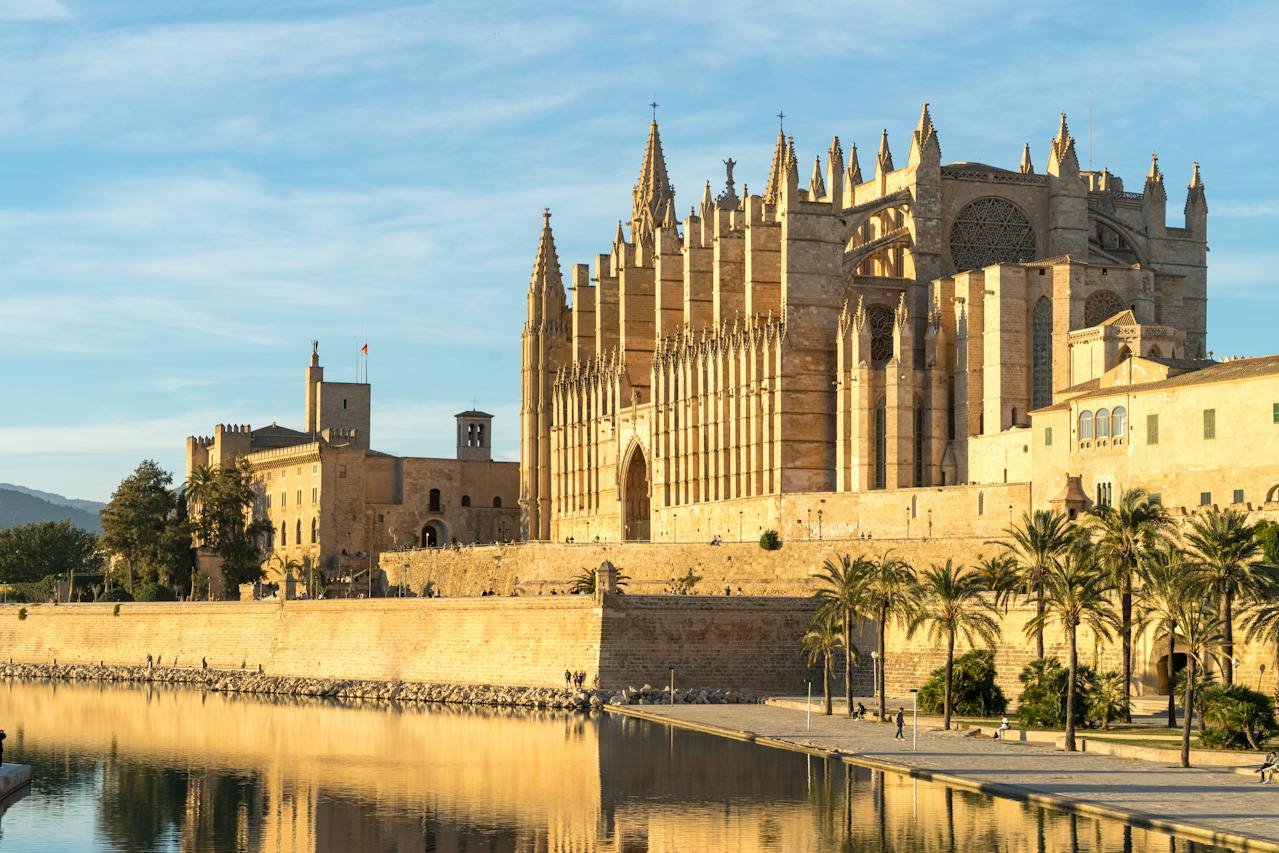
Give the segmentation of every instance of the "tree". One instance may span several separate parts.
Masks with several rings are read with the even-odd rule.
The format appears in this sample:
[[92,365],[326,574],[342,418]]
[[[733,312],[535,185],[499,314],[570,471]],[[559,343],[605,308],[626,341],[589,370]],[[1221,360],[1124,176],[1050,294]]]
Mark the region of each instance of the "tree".
[[843,644],[841,627],[836,613],[830,608],[820,608],[815,612],[811,629],[802,637],[801,648],[806,654],[807,663],[811,666],[821,659],[823,663],[823,682],[824,714],[828,716],[832,715],[831,675],[833,658],[837,649]]
[[179,499],[172,489],[172,475],[152,460],[144,460],[133,473],[124,479],[100,514],[103,531],[99,540],[102,549],[120,556],[128,568],[128,589],[132,592],[135,573],[141,572],[145,579],[168,585],[188,558],[190,531],[179,503]]
[[[1059,511],[1037,510],[1030,514],[1024,514],[1019,525],[1011,526],[1004,531],[1008,539],[989,543],[999,545],[1016,561],[1021,574],[1023,586],[1035,596],[1037,621],[1041,623],[1044,610],[1044,578],[1056,560],[1069,546],[1075,534],[1066,515]],[[1043,633],[1039,631],[1035,634],[1037,658],[1043,659],[1045,655]]]
[[989,648],[999,637],[998,612],[993,603],[984,596],[985,588],[979,573],[964,566],[955,566],[951,559],[941,566],[933,565],[919,578],[918,604],[910,619],[908,636],[912,636],[920,626],[927,626],[929,640],[945,639],[946,647],[944,685],[943,728],[951,729],[953,674],[956,636],[961,635],[971,648],[979,642]]
[[996,606],[1006,614],[1013,598],[1022,588],[1022,580],[1016,559],[1006,552],[989,557],[979,557],[976,568],[986,589],[993,594]]
[[1216,656],[1216,650],[1224,640],[1223,621],[1207,594],[1196,594],[1191,590],[1174,611],[1174,621],[1187,657],[1185,675],[1183,724],[1180,763],[1183,768],[1189,768],[1190,735],[1195,705],[1195,694],[1198,667],[1207,665]]
[[55,574],[98,571],[100,560],[96,553],[97,537],[93,534],[73,527],[68,520],[35,522],[0,530],[0,583],[33,582]]
[[835,560],[826,560],[820,573],[814,576],[820,584],[817,595],[822,602],[822,608],[836,616],[842,629],[842,644],[845,654],[845,690],[848,716],[852,718],[853,704],[852,672],[856,657],[853,652],[852,631],[853,619],[864,614],[859,612],[862,602],[862,587],[866,578],[875,566],[860,555],[855,561],[846,554]]
[[195,534],[200,543],[222,558],[222,575],[226,594],[234,596],[239,585],[256,581],[262,577],[262,554],[259,541],[273,526],[266,518],[256,518],[253,511],[259,495],[251,465],[241,457],[234,466],[211,469],[196,469],[188,479],[187,505]]
[[[1265,642],[1271,644],[1273,651],[1272,664],[1279,673],[1279,581],[1269,575],[1245,604],[1246,612],[1243,623],[1246,632],[1245,637],[1248,642]],[[1279,698],[1279,681],[1276,681],[1276,697]]]
[[1175,704],[1175,673],[1173,668],[1176,636],[1176,618],[1183,601],[1189,596],[1203,593],[1203,578],[1190,566],[1185,563],[1182,550],[1166,542],[1145,554],[1139,566],[1140,585],[1136,596],[1136,622],[1142,628],[1152,624],[1163,631],[1167,641],[1167,672],[1169,687],[1167,714],[1168,726],[1176,729]]
[[[1158,543],[1170,521],[1161,503],[1141,487],[1124,490],[1116,506],[1098,505],[1090,511],[1086,527],[1094,542],[1094,558],[1111,574],[1112,582],[1119,592],[1121,626],[1122,672],[1125,703],[1130,702],[1132,676],[1133,578],[1143,558]],[[1125,722],[1131,722],[1131,712],[1125,712]]]
[[879,702],[879,717],[882,721],[886,715],[886,696],[885,691],[887,662],[885,638],[888,624],[895,620],[908,624],[917,602],[917,588],[914,569],[908,563],[892,556],[890,552],[885,552],[877,560],[869,561],[868,572],[861,586],[859,611],[870,615],[875,619],[877,632],[878,682],[876,686]]
[[1256,538],[1257,527],[1249,523],[1245,512],[1229,508],[1224,510],[1214,509],[1192,518],[1185,536],[1191,558],[1201,566],[1219,597],[1219,614],[1222,633],[1222,651],[1221,662],[1226,683],[1233,683],[1234,665],[1233,629],[1234,601],[1241,595],[1249,595],[1264,585],[1267,574],[1256,560],[1262,550]]
[[1090,627],[1099,638],[1109,638],[1111,629],[1118,627],[1118,620],[1107,597],[1110,588],[1108,572],[1095,561],[1083,543],[1076,543],[1053,561],[1042,579],[1043,599],[1042,610],[1026,624],[1026,631],[1041,636],[1047,624],[1058,623],[1066,634],[1068,650],[1068,668],[1065,742],[1067,751],[1075,751],[1078,658],[1077,645],[1077,630],[1082,626]]

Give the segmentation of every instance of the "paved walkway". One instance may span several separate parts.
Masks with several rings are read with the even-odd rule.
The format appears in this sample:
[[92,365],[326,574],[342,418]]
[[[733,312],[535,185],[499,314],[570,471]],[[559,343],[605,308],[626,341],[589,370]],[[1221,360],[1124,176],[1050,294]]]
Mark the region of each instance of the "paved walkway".
[[968,737],[920,728],[916,750],[912,750],[910,713],[908,709],[904,741],[894,740],[894,726],[813,714],[811,730],[807,730],[805,712],[767,705],[647,705],[643,706],[608,706],[608,710],[776,747],[839,755],[852,762],[1082,813],[1115,818],[1201,840],[1253,850],[1279,851],[1279,784],[1262,786],[1254,779],[1221,769],[1192,769],[1108,756],[1059,752],[1047,747],[998,742],[991,737]]

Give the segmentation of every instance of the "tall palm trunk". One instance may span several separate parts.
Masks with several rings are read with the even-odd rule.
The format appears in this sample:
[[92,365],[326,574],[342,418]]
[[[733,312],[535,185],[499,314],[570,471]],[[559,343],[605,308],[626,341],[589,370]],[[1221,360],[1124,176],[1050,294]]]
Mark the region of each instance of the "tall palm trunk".
[[879,705],[879,718],[882,722],[886,715],[886,697],[885,693],[886,677],[885,638],[886,633],[885,622],[887,614],[887,607],[880,608],[877,630],[877,650],[879,663],[876,689],[878,693]]
[[1042,583],[1037,583],[1036,588],[1037,628],[1035,632],[1036,636],[1036,643],[1037,659],[1042,661],[1045,657],[1044,636],[1043,624],[1045,608],[1044,593]]
[[1222,662],[1224,681],[1228,684],[1234,684],[1233,633],[1233,592],[1228,589],[1222,593],[1221,614],[1223,625],[1223,644],[1224,658]]
[[1076,635],[1076,627],[1072,625],[1067,628],[1068,654],[1068,676],[1066,709],[1065,746],[1067,752],[1076,752],[1075,727],[1076,677],[1078,666]]
[[1175,676],[1174,661],[1175,639],[1175,622],[1170,621],[1167,625],[1168,639],[1168,655],[1167,662],[1168,684],[1168,726],[1176,729],[1175,708]]
[[1183,768],[1189,768],[1189,754],[1190,734],[1193,714],[1194,686],[1196,675],[1196,666],[1193,655],[1187,654],[1187,678],[1185,694],[1184,717],[1182,731],[1182,739],[1180,759],[1180,763]]
[[828,716],[832,715],[831,675],[832,669],[832,655],[829,651],[825,651],[823,655],[823,681],[824,715]]
[[1124,722],[1131,724],[1132,719],[1130,702],[1131,698],[1132,672],[1132,582],[1131,569],[1125,569],[1121,582],[1121,623],[1123,666],[1123,693],[1124,707],[1123,714]]
[[847,715],[851,720],[853,713],[853,694],[852,681],[853,659],[851,637],[851,623],[853,616],[851,608],[845,608],[843,615],[843,635],[845,666],[845,688],[847,707]]
[[944,712],[943,728],[948,731],[951,727],[952,705],[953,667],[954,658],[955,632],[953,628],[948,633],[947,655],[945,667]]

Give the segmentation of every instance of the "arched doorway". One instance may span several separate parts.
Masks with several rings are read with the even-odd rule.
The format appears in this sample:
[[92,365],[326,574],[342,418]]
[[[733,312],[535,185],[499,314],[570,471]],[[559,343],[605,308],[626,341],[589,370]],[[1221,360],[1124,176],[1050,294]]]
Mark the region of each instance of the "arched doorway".
[[1171,686],[1175,685],[1176,676],[1185,668],[1187,662],[1186,655],[1181,643],[1175,643],[1171,657],[1171,669],[1169,663],[1168,636],[1162,633],[1153,641],[1145,683],[1154,687],[1154,694],[1167,695]]
[[442,522],[436,521],[431,521],[424,525],[421,532],[421,547],[426,548],[435,548],[442,547],[447,544],[447,531]]
[[626,468],[623,495],[623,526],[622,537],[624,541],[648,541],[650,537],[650,505],[649,482],[646,460],[642,449],[637,445],[632,452]]

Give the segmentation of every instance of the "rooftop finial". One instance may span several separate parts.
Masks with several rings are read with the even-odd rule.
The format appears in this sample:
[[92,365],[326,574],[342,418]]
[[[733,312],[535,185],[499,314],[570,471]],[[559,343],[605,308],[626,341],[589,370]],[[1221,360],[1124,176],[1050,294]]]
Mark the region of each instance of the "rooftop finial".
[[1031,159],[1031,155],[1029,143],[1027,142],[1023,144],[1023,149],[1019,169],[1020,174],[1034,174],[1034,168]]
[[1147,176],[1148,178],[1158,180],[1162,177],[1158,164],[1158,157],[1157,152],[1152,152],[1151,164]]
[[784,120],[785,116],[783,108],[779,108],[779,113],[776,115],[779,120],[779,132],[784,134]]
[[1201,178],[1199,161],[1193,161],[1192,176],[1189,185],[1190,188],[1195,189],[1203,189],[1203,184]]
[[551,214],[549,207],[545,207],[543,213],[544,227],[549,227],[550,220]]
[[649,105],[652,110],[652,119],[653,123],[656,123],[656,110],[659,105],[654,99]]

